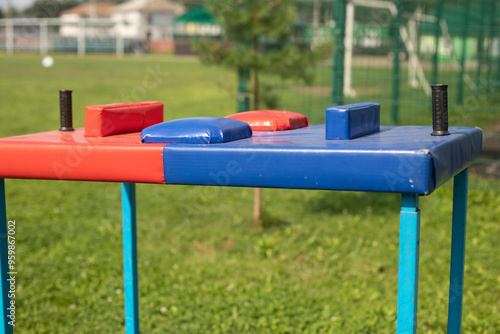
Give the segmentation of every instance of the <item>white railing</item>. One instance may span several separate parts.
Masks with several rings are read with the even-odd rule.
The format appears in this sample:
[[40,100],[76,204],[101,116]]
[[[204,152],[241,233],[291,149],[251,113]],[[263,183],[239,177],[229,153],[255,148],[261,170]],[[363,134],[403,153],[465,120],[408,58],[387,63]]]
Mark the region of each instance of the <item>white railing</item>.
[[83,57],[87,52],[97,52],[114,53],[119,57],[128,52],[145,51],[145,42],[135,38],[125,38],[117,27],[117,21],[109,19],[95,18],[86,18],[75,20],[56,18],[10,18],[8,19],[0,19],[0,52],[5,51],[8,55],[17,52],[35,52],[45,55],[52,52],[73,52]]

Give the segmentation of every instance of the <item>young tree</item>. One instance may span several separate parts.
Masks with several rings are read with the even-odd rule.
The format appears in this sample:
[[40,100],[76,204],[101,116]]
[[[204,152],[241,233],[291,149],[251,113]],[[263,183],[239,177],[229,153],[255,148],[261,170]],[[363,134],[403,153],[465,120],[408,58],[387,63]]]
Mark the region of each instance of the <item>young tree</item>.
[[83,0],[67,0],[63,1],[45,0],[36,0],[33,4],[22,11],[23,14],[30,17],[41,18],[51,18],[58,17],[62,11],[76,6],[83,2]]
[[[277,75],[282,78],[298,78],[307,83],[312,82],[312,76],[310,70],[314,64],[324,53],[327,45],[320,46],[314,51],[307,47],[294,43],[293,28],[297,17],[296,0],[236,0],[230,1],[208,0],[206,5],[223,27],[225,39],[217,41],[211,40],[200,40],[197,45],[197,50],[203,63],[226,66],[237,70],[241,68],[248,68],[251,72],[252,84],[253,109],[260,109],[259,74],[265,74]],[[271,43],[280,47],[267,47]]]
[[[22,11],[23,14],[31,17],[35,17],[39,18],[46,17],[50,18],[55,17],[59,17],[61,12],[65,10],[70,9],[88,1],[85,0],[36,0],[32,5]],[[106,2],[113,2],[118,4],[123,2],[126,0],[106,0]]]
[[[294,43],[294,24],[297,18],[296,0],[234,0],[230,1],[208,0],[206,4],[208,11],[212,13],[221,24],[224,32],[224,39],[216,41],[207,39],[199,41],[196,48],[200,55],[201,61],[206,64],[219,65],[229,67],[241,73],[243,68],[251,73],[252,108],[256,110],[260,109],[262,93],[259,78],[261,74],[276,75],[283,79],[294,78],[302,80],[306,83],[310,83],[313,79],[311,71],[312,65],[320,59],[329,48],[327,44],[317,47],[313,51],[308,47]],[[259,225],[260,217],[260,189],[256,189],[254,199],[254,223]],[[279,47],[268,47],[271,43]]]

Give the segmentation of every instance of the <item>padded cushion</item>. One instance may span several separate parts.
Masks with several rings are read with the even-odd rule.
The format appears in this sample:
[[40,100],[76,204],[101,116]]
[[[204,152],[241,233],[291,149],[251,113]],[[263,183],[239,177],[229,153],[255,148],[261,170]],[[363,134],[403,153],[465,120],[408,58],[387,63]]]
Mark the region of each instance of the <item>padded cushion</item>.
[[233,119],[214,117],[194,117],[174,120],[154,125],[145,129],[141,133],[141,139],[143,143],[176,143],[199,144],[207,144],[222,143],[247,138],[252,136],[252,131],[250,127],[247,123]]
[[356,138],[380,131],[380,104],[372,103],[358,103],[354,104],[332,107],[326,109],[326,140],[347,140]]
[[257,110],[251,111],[243,112],[226,116],[227,118],[236,119],[248,123],[251,127],[253,131],[278,131],[295,129],[305,127],[309,125],[308,119],[303,115],[295,112],[275,110]]
[[138,103],[120,103],[104,105],[87,106],[85,109],[85,129],[84,133],[85,137],[104,137],[117,134],[123,134],[127,133],[138,132],[151,125],[163,122],[163,104],[159,102],[140,102]]

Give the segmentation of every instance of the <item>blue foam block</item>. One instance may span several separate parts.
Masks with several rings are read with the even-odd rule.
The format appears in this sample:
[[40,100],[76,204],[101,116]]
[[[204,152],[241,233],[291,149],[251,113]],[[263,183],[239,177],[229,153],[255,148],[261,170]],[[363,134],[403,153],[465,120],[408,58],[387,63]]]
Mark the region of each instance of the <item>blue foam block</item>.
[[326,109],[326,140],[349,140],[380,131],[380,104],[372,103],[357,103],[354,104],[332,107]]
[[247,123],[237,120],[225,118],[213,117],[195,117],[191,118],[186,118],[169,121],[157,124],[144,129],[141,133],[141,139],[143,143],[173,143],[196,144],[206,144],[223,143],[246,138],[251,137],[252,133],[251,127]]

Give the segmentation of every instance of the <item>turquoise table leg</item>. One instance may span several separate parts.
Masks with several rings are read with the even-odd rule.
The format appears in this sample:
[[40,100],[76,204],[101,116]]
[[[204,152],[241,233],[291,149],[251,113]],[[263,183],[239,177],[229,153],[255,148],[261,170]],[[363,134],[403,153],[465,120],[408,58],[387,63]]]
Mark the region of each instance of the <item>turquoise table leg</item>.
[[8,261],[8,251],[7,228],[6,206],[5,193],[4,179],[0,177],[0,267],[1,273],[0,278],[1,280],[0,284],[2,296],[0,299],[2,314],[0,324],[0,334],[9,334],[13,333],[13,327],[9,323],[13,319],[6,317],[12,313],[6,308],[10,308],[11,299],[9,297],[10,285],[8,279],[10,279]]
[[125,326],[127,334],[139,333],[138,291],[137,257],[136,234],[136,220],[135,183],[122,183],[122,202],[123,224],[123,246],[124,268],[124,281],[125,303]]
[[415,195],[403,194],[400,218],[399,257],[398,282],[398,296],[397,319],[397,333],[416,333],[417,322],[418,277],[419,269],[419,245],[420,223],[419,196]]
[[467,197],[468,187],[468,169],[466,169],[454,177],[453,205],[452,228],[451,262],[450,275],[449,305],[448,314],[448,333],[459,334],[461,330],[462,309],[463,297],[464,273],[465,240],[466,232]]

